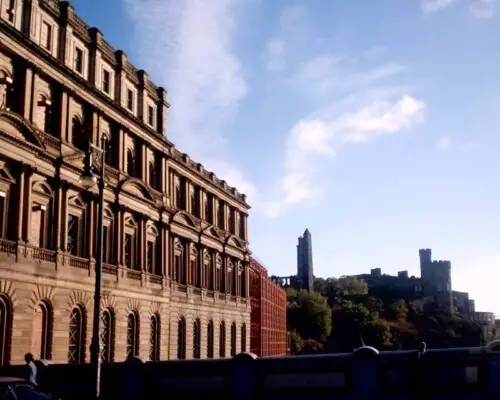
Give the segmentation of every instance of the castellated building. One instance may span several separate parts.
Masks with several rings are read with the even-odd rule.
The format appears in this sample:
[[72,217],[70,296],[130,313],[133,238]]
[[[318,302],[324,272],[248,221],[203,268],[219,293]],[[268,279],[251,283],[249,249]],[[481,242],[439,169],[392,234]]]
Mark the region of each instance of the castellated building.
[[[71,3],[53,0],[0,0],[0,365],[24,363],[23,355],[31,351],[36,357],[62,363],[84,363],[89,361],[94,287],[98,205],[97,188],[86,192],[79,183],[89,142],[98,147],[103,137],[108,137],[105,174],[104,247],[102,318],[102,362],[122,361],[131,356],[141,356],[154,360],[227,357],[249,349],[250,323],[248,232],[247,223],[249,207],[246,197],[178,150],[166,136],[167,92],[150,81],[146,72],[131,65],[123,51],[113,49],[97,28],[91,28],[77,16]],[[97,151],[94,162],[96,173],[102,168]]]

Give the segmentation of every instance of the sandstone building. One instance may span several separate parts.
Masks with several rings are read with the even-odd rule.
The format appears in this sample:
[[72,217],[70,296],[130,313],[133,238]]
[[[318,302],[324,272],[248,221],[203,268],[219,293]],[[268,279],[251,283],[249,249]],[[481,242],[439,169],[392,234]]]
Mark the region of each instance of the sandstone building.
[[[248,300],[249,262],[247,219],[249,207],[244,196],[175,148],[166,136],[167,98],[165,89],[153,85],[146,73],[129,64],[125,52],[111,48],[97,28],[90,28],[75,13],[71,3],[52,0],[0,0],[0,365],[21,363],[26,352],[31,351],[36,357],[61,362],[79,363],[88,362],[91,336],[98,207],[96,193],[83,190],[79,183],[89,142],[98,147],[103,136],[108,137],[105,174],[104,256],[102,314],[103,362],[121,361],[137,355],[153,359],[224,357],[249,349],[250,305]],[[102,165],[97,152],[94,157],[97,172]]]
[[287,355],[287,341],[288,337],[287,328],[286,310],[287,306],[287,298],[285,290],[281,287],[269,277],[267,269],[254,258],[250,257],[250,286],[251,318],[250,345],[250,351],[260,357],[265,356],[283,356]]

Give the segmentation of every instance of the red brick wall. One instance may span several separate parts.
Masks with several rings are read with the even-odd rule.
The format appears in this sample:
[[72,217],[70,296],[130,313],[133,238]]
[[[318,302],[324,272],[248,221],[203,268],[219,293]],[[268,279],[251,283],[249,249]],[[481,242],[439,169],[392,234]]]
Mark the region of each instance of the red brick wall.
[[269,278],[267,271],[262,265],[255,260],[251,258],[250,267],[250,297],[252,309],[251,314],[251,339],[250,346],[252,352],[259,356],[283,356],[287,354],[286,300],[286,292]]

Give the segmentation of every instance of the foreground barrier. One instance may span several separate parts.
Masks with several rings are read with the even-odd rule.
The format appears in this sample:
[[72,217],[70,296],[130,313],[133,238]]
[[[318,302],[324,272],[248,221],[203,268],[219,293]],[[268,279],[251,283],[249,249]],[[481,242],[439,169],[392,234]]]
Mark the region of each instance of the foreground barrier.
[[[485,347],[475,348],[429,350],[425,358],[425,375],[418,371],[416,352],[407,351],[381,352],[369,347],[363,347],[350,354],[338,354],[261,358],[249,353],[242,353],[232,359],[152,362],[137,359],[126,363],[118,363],[102,366],[102,399],[188,399],[213,398],[250,400],[255,399],[365,399],[413,399],[416,391],[426,387],[429,392],[423,393],[424,399],[500,399],[500,340]],[[73,365],[51,364],[47,366],[40,365],[39,380],[42,388],[64,399],[90,399],[93,382],[89,365]],[[2,369],[1,375],[22,376],[26,367],[14,366]]]

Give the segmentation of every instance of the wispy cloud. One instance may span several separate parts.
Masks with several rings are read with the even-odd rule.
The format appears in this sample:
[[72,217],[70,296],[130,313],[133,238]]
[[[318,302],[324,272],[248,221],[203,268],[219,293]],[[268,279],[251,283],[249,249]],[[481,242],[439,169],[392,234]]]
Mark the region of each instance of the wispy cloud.
[[432,13],[437,12],[449,7],[455,3],[456,3],[456,0],[422,0],[421,2],[422,8],[425,13]]
[[[225,153],[226,139],[222,129],[235,113],[239,104],[247,95],[247,86],[240,62],[234,51],[234,37],[237,18],[240,14],[242,5],[230,0],[187,0],[180,2],[172,0],[126,0],[127,9],[136,27],[138,46],[147,69],[167,87],[172,107],[167,122],[167,134],[183,151],[188,152],[201,161],[231,185],[242,187],[253,187],[243,176],[240,170],[228,160],[220,160],[220,155]],[[238,181],[231,181],[230,177]]]
[[376,101],[352,111],[338,115],[327,115],[323,117],[307,118],[298,122],[290,131],[287,144],[284,176],[282,180],[280,198],[267,205],[267,212],[269,216],[274,217],[278,216],[285,211],[287,206],[307,201],[314,202],[321,193],[320,187],[317,186],[316,175],[319,169],[319,160],[335,157],[337,153],[334,145],[344,142],[350,143],[367,142],[378,136],[393,134],[409,128],[413,125],[423,122],[426,107],[423,101],[411,96],[404,96],[394,99]]
[[[469,4],[468,9],[471,15],[477,18],[488,18],[493,17],[496,13],[499,0],[467,0]],[[457,4],[459,0],[421,0],[422,11],[427,14],[432,14],[446,9]]]

